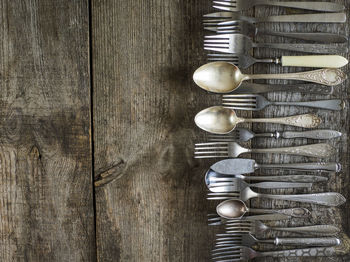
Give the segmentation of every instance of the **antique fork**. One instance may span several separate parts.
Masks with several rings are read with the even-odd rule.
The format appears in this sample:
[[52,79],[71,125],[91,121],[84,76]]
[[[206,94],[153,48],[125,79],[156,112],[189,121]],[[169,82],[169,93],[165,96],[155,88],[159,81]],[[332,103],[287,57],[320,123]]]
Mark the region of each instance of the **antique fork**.
[[[253,198],[265,198],[279,200],[284,200],[291,201],[308,203],[321,205],[328,206],[339,206],[345,203],[346,201],[345,197],[339,193],[333,192],[322,193],[306,194],[286,195],[264,194],[255,192],[248,187],[242,190],[239,189],[234,192],[221,192],[220,187],[216,187],[214,193],[208,193],[207,200],[224,200],[237,199],[241,200],[245,202]],[[212,191],[212,189],[209,190]]]
[[272,22],[290,22],[321,23],[342,23],[346,22],[346,13],[329,13],[311,14],[291,15],[271,16],[257,17],[259,18],[244,16],[237,12],[215,12],[217,13],[212,13],[204,15],[205,18],[209,18],[204,20],[205,23],[210,23],[214,25],[220,24],[218,25],[230,25],[234,24],[238,21],[244,21],[255,24],[255,23]]
[[326,158],[332,156],[336,152],[334,147],[330,145],[325,143],[313,144],[292,147],[272,148],[256,149],[245,148],[234,142],[210,142],[208,143],[201,143],[195,144],[195,158],[224,158],[231,157],[235,158],[242,154],[247,153],[272,153],[287,154],[304,156],[322,158]]
[[298,138],[321,139],[330,139],[340,137],[343,133],[333,130],[328,130],[324,129],[307,131],[287,131],[279,132],[279,131],[264,133],[255,133],[247,129],[241,128],[237,128],[228,135],[209,135],[208,138],[209,141],[218,142],[230,142],[237,141],[246,142],[250,140],[255,137],[266,137],[278,139],[281,138],[289,139],[294,138]]
[[236,94],[232,95],[222,95],[223,106],[233,109],[242,110],[249,110],[256,111],[261,110],[271,105],[284,106],[299,106],[324,109],[332,110],[336,110],[338,111],[344,109],[345,105],[344,101],[339,99],[323,100],[303,102],[272,102],[268,100],[264,97],[260,95],[254,94]]
[[269,48],[285,50],[304,52],[322,54],[322,53],[331,54],[347,53],[348,49],[346,45],[342,44],[336,44],[330,45],[322,44],[288,43],[257,43],[253,42],[250,38],[242,34],[219,34],[213,35],[205,36],[204,43],[204,49],[218,52],[227,53],[245,54],[250,52],[252,48]]
[[285,37],[297,39],[327,43],[342,43],[347,42],[348,38],[347,36],[333,33],[329,33],[317,32],[316,33],[310,32],[280,32],[276,31],[262,30],[253,24],[246,21],[236,21],[230,25],[224,26],[226,25],[219,25],[216,23],[210,22],[206,21],[208,22],[204,22],[204,29],[215,32],[224,34],[237,33],[243,34],[253,38],[257,36],[261,36],[268,35]]
[[331,236],[335,235],[340,232],[340,229],[334,226],[330,225],[314,225],[310,226],[290,227],[270,227],[258,220],[231,220],[226,222],[225,221],[226,228],[225,226],[226,234],[222,234],[219,236],[229,236],[233,233],[250,233],[254,235],[259,235],[268,231],[279,231],[296,233],[303,234],[308,234],[320,236]]
[[326,237],[328,238],[323,237],[303,238],[281,238],[277,237],[273,239],[258,239],[250,233],[233,233],[229,236],[216,238],[216,242],[215,247],[218,248],[235,246],[235,245],[251,247],[257,244],[272,244],[277,246],[281,245],[304,246],[335,246],[340,245],[341,242],[340,239],[333,237]]
[[341,4],[328,2],[322,2],[300,1],[292,1],[286,2],[263,0],[223,0],[219,1],[217,0],[213,0],[214,5],[213,7],[221,10],[235,12],[240,11],[247,10],[255,6],[260,5],[275,6],[292,8],[308,10],[328,12],[339,12],[344,10],[345,6]]
[[[254,221],[258,220],[271,221],[285,220],[289,220],[292,216],[291,216],[284,214],[276,213],[274,214],[269,214],[255,215],[243,216],[241,219],[240,217],[239,221]],[[234,221],[238,220],[238,219],[226,219],[221,217],[216,214],[210,214],[208,220],[208,225],[211,226],[217,226],[222,225],[229,224]]]
[[255,181],[271,181],[286,182],[290,182],[309,183],[324,182],[328,181],[328,178],[323,176],[303,175],[293,175],[271,176],[267,176],[259,175],[255,176],[233,175],[224,175],[218,174],[218,176],[216,177],[210,177],[209,181],[208,182],[208,186],[209,186],[214,183],[221,182],[229,182],[233,180],[231,179],[238,178],[242,180]]
[[242,190],[247,187],[257,188],[264,189],[278,189],[299,188],[310,188],[312,187],[312,183],[308,183],[286,182],[262,182],[251,184],[246,183],[245,181],[239,178],[236,178],[232,177],[229,182],[214,182],[212,181],[208,186],[209,190],[213,192],[218,192],[214,189],[218,187],[220,188],[220,192],[230,192],[237,191],[237,188],[240,188]]
[[212,250],[212,260],[219,262],[230,262],[247,261],[253,259],[257,257],[314,257],[326,257],[333,256],[338,254],[338,252],[342,253],[342,251],[334,247],[320,247],[300,249],[286,250],[272,251],[262,252],[258,252],[248,247],[242,246],[232,246],[230,247],[220,248]]

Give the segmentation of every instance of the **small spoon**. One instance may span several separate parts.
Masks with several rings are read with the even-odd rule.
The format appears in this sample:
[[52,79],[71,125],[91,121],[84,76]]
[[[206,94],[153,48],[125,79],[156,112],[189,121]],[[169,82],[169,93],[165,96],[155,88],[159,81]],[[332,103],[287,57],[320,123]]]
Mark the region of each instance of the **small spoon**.
[[338,69],[323,69],[305,72],[282,74],[262,74],[248,75],[242,74],[239,68],[233,64],[226,62],[213,62],[203,65],[194,72],[193,79],[196,84],[207,91],[223,93],[231,92],[240,86],[243,81],[254,79],[283,79],[307,81],[330,86],[334,86],[343,82],[347,78],[344,72]]
[[223,202],[218,205],[216,209],[218,215],[224,218],[229,219],[241,219],[247,212],[251,213],[264,214],[282,214],[294,217],[303,218],[310,216],[310,212],[308,209],[302,208],[280,209],[258,209],[248,208],[244,202],[240,200],[234,200],[230,199]]
[[231,132],[235,128],[238,123],[247,122],[271,123],[292,125],[293,126],[308,128],[315,128],[321,123],[321,119],[315,115],[311,114],[297,115],[288,117],[272,118],[268,118],[246,119],[237,117],[237,116],[234,110],[220,106],[213,106],[215,107],[210,107],[199,112],[195,117],[195,122],[198,127],[208,132],[216,134],[226,134]]

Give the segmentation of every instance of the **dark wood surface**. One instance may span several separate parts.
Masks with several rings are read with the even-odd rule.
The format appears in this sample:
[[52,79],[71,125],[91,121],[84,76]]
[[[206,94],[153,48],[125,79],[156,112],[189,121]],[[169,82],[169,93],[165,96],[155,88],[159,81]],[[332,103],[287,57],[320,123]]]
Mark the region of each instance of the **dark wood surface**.
[[[201,109],[220,103],[220,96],[209,94],[197,87],[192,80],[192,71],[207,61],[202,46],[203,33],[201,19],[203,14],[213,11],[210,1],[170,1],[166,0],[138,1],[102,0],[98,1],[78,0],[15,1],[3,0],[0,4],[0,87],[0,261],[209,261],[215,235],[221,229],[207,227],[207,214],[215,211],[215,203],[205,200],[206,190],[203,179],[205,171],[215,160],[202,161],[193,159],[193,145],[204,134],[193,123],[194,115]],[[305,112],[317,112],[325,121],[322,127],[338,129],[346,135],[331,142],[340,150],[333,159],[343,163],[343,173],[330,175],[330,184],[315,186],[315,191],[339,191],[349,198],[349,157],[348,142],[349,120],[348,111],[336,112],[303,109],[271,107],[263,112],[255,113],[255,117],[297,114]],[[349,233],[349,203],[338,209],[326,209],[311,205],[312,217],[307,221],[293,220],[277,224],[298,225],[305,223],[334,223],[342,227],[345,233]],[[348,32],[348,25],[308,25],[274,24],[274,30],[325,30],[331,32]],[[272,100],[306,100],[326,97],[286,93],[277,93],[266,96]],[[260,139],[251,144],[257,147],[305,144],[307,140],[278,141]],[[303,161],[309,159],[266,155],[257,157],[259,162]],[[301,69],[283,69],[277,66],[258,66],[246,72],[284,72]],[[298,205],[277,201],[253,201],[252,205],[283,207]],[[256,8],[250,13],[259,16],[282,13],[283,9]],[[257,57],[278,57],[281,52],[266,49],[254,52]],[[347,83],[335,89],[334,96],[348,100]],[[254,131],[283,130],[279,125],[253,125]],[[342,258],[316,259],[322,261],[349,261],[348,256]],[[288,259],[289,261],[317,261],[313,259]],[[263,38],[267,40],[289,41],[278,38]],[[247,111],[239,116],[251,115]],[[287,261],[266,259],[261,261]]]

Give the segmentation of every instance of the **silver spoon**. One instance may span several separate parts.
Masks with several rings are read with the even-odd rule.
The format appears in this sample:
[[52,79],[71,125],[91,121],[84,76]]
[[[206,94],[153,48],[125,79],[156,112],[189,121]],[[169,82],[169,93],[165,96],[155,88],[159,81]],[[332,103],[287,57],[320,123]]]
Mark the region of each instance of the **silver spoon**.
[[282,214],[294,217],[304,218],[309,216],[311,212],[307,209],[303,208],[280,209],[258,209],[248,208],[244,202],[240,200],[226,200],[218,205],[216,209],[218,215],[224,218],[229,219],[239,219],[243,217],[246,213],[269,214]]
[[226,62],[214,62],[203,65],[194,72],[193,79],[196,84],[207,91],[216,92],[231,92],[240,86],[243,81],[254,79],[278,79],[301,80],[331,86],[337,85],[343,82],[346,78],[345,73],[338,69],[323,69],[298,73],[278,74],[262,74],[248,75],[242,74],[239,68],[233,64]]
[[246,119],[237,117],[237,116],[234,110],[220,106],[213,106],[215,107],[210,107],[199,112],[195,117],[195,122],[198,127],[208,132],[216,134],[225,134],[229,133],[234,130],[237,124],[245,122],[273,123],[279,124],[283,124],[301,127],[308,128],[314,128],[318,126],[321,122],[320,118],[313,114],[296,115],[294,116],[275,118],[268,118]]

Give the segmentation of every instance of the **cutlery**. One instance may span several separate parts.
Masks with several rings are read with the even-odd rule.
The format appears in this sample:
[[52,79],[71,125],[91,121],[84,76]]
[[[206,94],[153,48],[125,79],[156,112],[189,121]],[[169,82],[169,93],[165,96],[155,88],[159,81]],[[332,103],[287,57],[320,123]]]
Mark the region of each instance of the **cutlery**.
[[[285,250],[258,252],[248,247],[242,246],[230,246],[232,247],[218,248],[213,250],[212,257],[214,261],[219,262],[226,262],[247,261],[259,257],[315,257],[319,256],[320,257],[328,257],[337,255],[338,250],[334,247],[318,247],[301,249]],[[339,252],[343,252],[340,249]]]
[[289,131],[277,132],[279,131],[264,133],[255,133],[247,129],[241,128],[237,128],[229,135],[212,135],[208,137],[208,141],[224,142],[228,142],[237,141],[246,142],[250,140],[255,137],[266,137],[278,139],[281,138],[289,139],[294,138],[299,138],[320,139],[330,139],[339,137],[343,134],[337,131],[331,130],[322,129],[318,130],[304,131],[296,132],[298,131]]
[[245,122],[260,123],[269,123],[282,124],[300,127],[309,128],[316,128],[321,122],[320,118],[313,114],[307,114],[291,116],[287,117],[267,118],[253,118],[248,119],[237,117],[237,116],[234,110],[220,106],[215,106],[203,110],[198,113],[195,117],[195,122],[198,127],[210,133],[217,134],[227,134],[234,130],[237,124]]
[[341,243],[340,239],[334,237],[330,237],[324,238],[326,237],[298,238],[299,237],[293,238],[283,238],[277,237],[273,239],[258,239],[250,233],[235,233],[227,237],[221,237],[216,240],[215,248],[229,247],[237,245],[242,246],[240,245],[251,247],[257,244],[270,244],[278,246],[292,245],[293,246],[337,246]]
[[205,177],[205,184],[206,184],[208,188],[211,184],[221,182],[231,182],[233,178],[238,178],[242,180],[255,181],[265,181],[288,182],[311,183],[312,183],[329,181],[328,180],[328,178],[323,176],[303,175],[292,175],[270,176],[261,176],[263,175],[255,176],[233,175],[225,175],[217,173],[211,169],[210,169],[206,172]]
[[231,91],[225,86],[221,86],[221,90],[219,86],[212,89],[209,87],[203,88],[206,90],[211,92],[220,93],[231,93],[229,92],[236,93],[244,94],[251,93],[263,93],[280,91],[287,92],[292,92],[311,93],[328,95],[333,93],[333,86],[323,86],[315,84],[305,84],[289,85],[279,84],[281,85],[274,84],[272,85],[252,83],[250,82],[243,82],[238,88],[234,87]]
[[226,26],[225,25],[221,26],[214,22],[204,22],[204,29],[215,32],[220,33],[228,34],[233,33],[240,33],[248,36],[252,38],[259,36],[263,36],[268,35],[300,39],[308,41],[313,41],[327,43],[344,43],[348,41],[348,36],[333,33],[317,32],[283,32],[264,30],[255,26],[255,25],[246,21],[239,21],[239,20]]
[[347,77],[345,73],[338,69],[322,69],[297,73],[277,74],[242,74],[239,68],[231,63],[223,62],[213,62],[203,65],[194,72],[193,77],[194,82],[200,87],[209,91],[230,92],[240,86],[243,81],[255,79],[275,79],[296,80],[312,82],[325,85],[332,86],[338,85],[345,81]]
[[246,159],[241,158],[237,159],[226,159],[218,162],[214,164],[209,168],[216,172],[225,175],[225,174],[229,175],[233,174],[236,175],[253,173],[256,169],[265,168],[277,168],[305,170],[310,171],[314,170],[321,171],[326,171],[339,172],[341,169],[341,165],[338,163],[319,163],[315,162],[307,163],[275,164],[258,164],[255,160],[251,159]]
[[325,55],[303,56],[283,56],[280,58],[264,58],[258,59],[253,57],[248,54],[217,54],[209,53],[208,56],[208,61],[223,61],[232,63],[241,68],[245,69],[256,63],[271,63],[278,64],[284,66],[312,67],[319,68],[339,68],[344,66],[348,64],[348,60],[342,56],[334,55]]
[[228,219],[241,219],[246,213],[267,214],[281,214],[289,216],[294,217],[302,218],[309,217],[310,213],[309,209],[301,208],[279,209],[262,209],[248,208],[243,201],[239,200],[226,200],[218,205],[216,209],[219,216]]
[[204,43],[204,49],[214,51],[225,53],[230,53],[243,54],[248,53],[254,48],[263,48],[287,50],[294,51],[311,53],[322,54],[330,54],[347,53],[348,51],[346,44],[335,44],[331,45],[325,44],[301,43],[258,43],[254,42],[248,37],[242,34],[219,34],[215,35],[209,35],[205,36]]
[[278,1],[258,0],[252,0],[248,1],[244,0],[225,0],[221,1],[215,0],[212,3],[217,4],[212,7],[219,9],[227,11],[235,12],[240,11],[247,10],[255,6],[260,5],[273,6],[286,7],[300,9],[317,11],[330,12],[339,12],[345,10],[345,6],[341,4],[328,2],[295,1],[283,2]]
[[226,107],[231,109],[242,110],[247,110],[256,111],[261,110],[271,105],[280,106],[299,106],[315,108],[331,110],[339,111],[345,108],[345,102],[339,99],[323,100],[303,102],[272,102],[268,100],[264,97],[260,95],[252,94],[233,94],[231,95],[223,95],[222,101],[223,101],[222,105]]
[[340,231],[340,229],[334,226],[330,225],[314,225],[310,226],[292,227],[270,227],[258,220],[247,220],[243,221],[239,220],[231,220],[225,223],[226,226],[225,229],[228,236],[233,233],[251,233],[255,235],[259,235],[266,232],[271,231],[279,231],[296,233],[305,234],[319,235],[326,236],[330,236],[338,234]]
[[[288,220],[292,217],[283,214],[279,214],[275,213],[277,214],[267,214],[261,215],[247,216],[243,216],[239,221],[258,221],[262,220],[271,221],[284,220]],[[232,220],[228,220],[221,217],[216,214],[212,214],[208,216],[216,216],[208,218],[208,225],[211,226],[215,226],[229,224],[234,221],[237,221],[237,219]]]
[[315,204],[334,207],[339,206],[345,203],[346,201],[345,197],[338,193],[334,192],[320,193],[306,194],[286,195],[264,194],[255,192],[248,187],[247,187],[242,190],[241,191],[239,187],[235,192],[226,193],[224,187],[216,187],[208,189],[214,193],[208,193],[208,200],[224,200],[239,199],[245,202],[253,198],[263,198],[279,200],[285,200],[299,202]]
[[235,23],[238,21],[245,21],[253,24],[257,23],[272,22],[293,22],[304,23],[302,22],[309,23],[346,23],[346,14],[342,12],[340,13],[329,13],[309,14],[289,15],[271,16],[257,17],[259,18],[244,16],[237,12],[218,12],[214,13],[210,13],[203,16],[210,19],[203,22],[221,22],[220,26],[221,25],[230,25]]
[[236,158],[242,154],[249,153],[267,153],[286,154],[322,158],[327,158],[331,156],[336,153],[336,149],[332,146],[326,143],[311,144],[300,146],[289,147],[271,148],[246,148],[241,146],[235,142],[210,142],[208,143],[199,143],[195,144],[195,158],[222,158],[231,157]]

